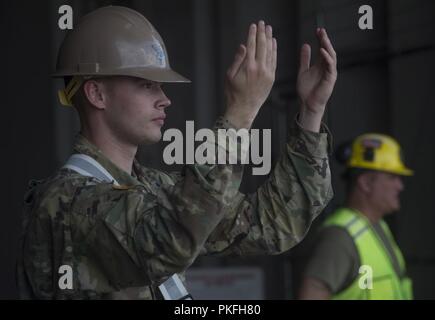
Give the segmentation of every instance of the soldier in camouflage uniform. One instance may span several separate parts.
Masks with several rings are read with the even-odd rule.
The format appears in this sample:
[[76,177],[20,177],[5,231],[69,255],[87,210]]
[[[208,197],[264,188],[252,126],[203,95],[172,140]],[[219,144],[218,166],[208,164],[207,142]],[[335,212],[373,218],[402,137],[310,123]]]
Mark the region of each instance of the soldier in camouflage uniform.
[[[161,299],[158,286],[174,274],[183,274],[199,255],[242,255],[279,254],[289,249],[302,240],[314,218],[321,212],[332,196],[330,173],[327,153],[328,135],[321,120],[336,79],[336,55],[324,29],[317,29],[321,57],[316,65],[310,66],[310,46],[302,46],[298,86],[301,107],[298,119],[294,124],[286,147],[269,178],[255,193],[247,195],[238,191],[242,176],[242,165],[226,164],[187,164],[180,173],[168,174],[141,166],[134,158],[140,143],[154,143],[160,140],[165,108],[171,104],[159,85],[164,82],[182,82],[187,80],[170,69],[163,41],[148,21],[136,11],[121,7],[105,7],[90,13],[68,35],[60,50],[56,76],[69,77],[67,88],[60,93],[61,102],[75,107],[79,113],[82,127],[74,146],[74,153],[89,156],[109,173],[114,181],[105,181],[65,167],[46,180],[32,184],[26,195],[24,229],[17,275],[20,293],[23,298],[54,299]],[[225,114],[215,122],[214,133],[220,128],[249,128],[272,88],[276,68],[277,46],[270,27],[261,22],[250,26],[246,45],[241,45],[227,74],[226,96],[227,102]],[[72,286],[63,289],[59,284],[61,265],[72,268]]]

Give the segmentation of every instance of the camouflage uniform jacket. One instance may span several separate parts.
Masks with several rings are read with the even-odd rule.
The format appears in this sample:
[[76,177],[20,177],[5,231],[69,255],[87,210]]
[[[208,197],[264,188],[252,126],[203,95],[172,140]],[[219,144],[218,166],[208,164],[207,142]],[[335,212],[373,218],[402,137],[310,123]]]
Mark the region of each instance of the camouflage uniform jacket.
[[[303,239],[312,221],[324,208],[333,195],[327,151],[328,147],[328,134],[305,131],[295,124],[285,149],[265,183],[254,194],[243,194],[238,191],[242,177],[242,165],[186,165],[180,174],[169,174],[143,167],[134,160],[132,176],[117,167],[83,136],[79,135],[74,147],[74,153],[81,153],[93,157],[117,180],[120,186],[99,181],[64,168],[46,180],[31,184],[25,200],[24,223],[20,256],[17,266],[17,280],[21,298],[57,299],[159,299],[157,286],[174,273],[182,274],[200,254],[238,255],[279,254],[291,248]],[[59,288],[62,265],[71,266],[73,289]],[[229,124],[221,119],[214,128],[230,128]]]

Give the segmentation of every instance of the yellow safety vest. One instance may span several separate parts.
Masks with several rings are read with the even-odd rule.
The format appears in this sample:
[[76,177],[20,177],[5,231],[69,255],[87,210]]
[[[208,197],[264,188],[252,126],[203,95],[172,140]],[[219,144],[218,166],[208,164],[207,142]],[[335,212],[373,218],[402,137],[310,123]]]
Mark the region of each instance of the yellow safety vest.
[[[401,275],[398,275],[394,268],[388,251],[368,220],[365,216],[358,212],[347,208],[342,208],[337,211],[325,221],[324,226],[338,226],[346,229],[353,239],[359,254],[361,265],[359,276],[345,289],[332,297],[333,299],[344,300],[408,300],[413,298],[412,291],[412,280],[405,276],[405,262],[403,256],[394,239],[390,230],[385,222],[381,219],[380,224],[390,242],[399,263]],[[371,288],[367,279],[370,275],[371,272]]]

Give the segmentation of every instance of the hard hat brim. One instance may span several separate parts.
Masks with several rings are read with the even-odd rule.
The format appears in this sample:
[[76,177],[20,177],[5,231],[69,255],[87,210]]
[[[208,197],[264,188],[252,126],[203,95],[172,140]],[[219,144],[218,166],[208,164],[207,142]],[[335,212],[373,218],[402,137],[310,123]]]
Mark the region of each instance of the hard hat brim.
[[400,170],[397,174],[404,176],[412,176],[414,175],[414,171],[407,168],[402,168],[404,169]]
[[191,81],[178,73],[170,69],[160,69],[156,68],[156,69],[145,68],[141,69],[139,68],[135,68],[127,72],[128,74],[123,75],[128,75],[156,82],[167,83],[190,83]]
[[57,78],[69,76],[91,76],[95,77],[106,76],[128,76],[140,78],[156,82],[165,83],[191,83],[191,80],[168,68],[163,68],[135,67],[133,68],[123,68],[115,70],[108,70],[92,74],[88,73],[65,71],[61,71],[51,74],[52,77]]
[[385,169],[377,168],[369,166],[357,165],[353,165],[351,166],[347,166],[348,169],[361,169],[373,171],[385,172],[394,174],[402,176],[412,176],[414,175],[414,171],[405,167],[397,169]]

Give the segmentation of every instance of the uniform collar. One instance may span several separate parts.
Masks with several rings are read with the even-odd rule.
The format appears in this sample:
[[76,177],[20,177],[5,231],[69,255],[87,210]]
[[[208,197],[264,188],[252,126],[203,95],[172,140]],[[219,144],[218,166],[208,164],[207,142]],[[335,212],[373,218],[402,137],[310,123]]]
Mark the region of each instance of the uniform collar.
[[76,137],[73,149],[74,149],[74,153],[78,153],[87,155],[93,158],[111,174],[116,180],[120,185],[125,185],[129,186],[134,185],[140,185],[143,180],[143,172],[140,165],[135,158],[133,164],[132,176],[120,168],[116,165],[103,154],[101,150],[82,135],[78,134]]

